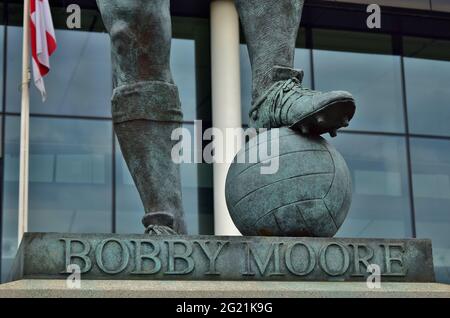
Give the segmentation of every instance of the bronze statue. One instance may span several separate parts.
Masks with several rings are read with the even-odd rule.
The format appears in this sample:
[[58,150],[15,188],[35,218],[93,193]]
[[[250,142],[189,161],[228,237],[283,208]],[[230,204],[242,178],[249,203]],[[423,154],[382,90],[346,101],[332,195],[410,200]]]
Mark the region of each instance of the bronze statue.
[[[171,161],[171,150],[174,143],[170,140],[171,132],[182,125],[182,113],[177,88],[173,80],[170,67],[171,23],[169,0],[97,0],[105,26],[111,37],[114,90],[112,100],[112,111],[114,126],[123,154],[141,197],[145,210],[143,221],[147,234],[184,234],[186,230],[183,215],[179,166]],[[318,135],[329,132],[334,137],[337,129],[348,125],[355,111],[354,99],[350,93],[341,91],[323,93],[311,90],[302,86],[303,71],[293,69],[295,46],[304,0],[235,0],[247,42],[253,74],[253,99],[249,125],[256,128],[271,128],[287,126],[304,134]]]

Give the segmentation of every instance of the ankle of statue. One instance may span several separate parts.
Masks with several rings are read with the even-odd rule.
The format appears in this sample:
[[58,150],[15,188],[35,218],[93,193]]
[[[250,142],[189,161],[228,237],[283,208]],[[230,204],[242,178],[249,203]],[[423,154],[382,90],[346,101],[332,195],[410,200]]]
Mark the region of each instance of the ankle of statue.
[[254,94],[254,96],[251,109],[249,113],[250,118],[257,121],[259,110],[264,103],[270,96],[272,94],[282,86],[284,82],[293,78],[297,79],[301,83],[303,80],[304,74],[303,70],[290,67],[276,65],[269,71],[268,75],[270,78],[270,82],[271,84],[268,88],[256,90],[264,92],[261,94]]
[[152,225],[166,226],[172,228],[173,230],[174,224],[174,217],[171,213],[162,211],[157,211],[159,212],[154,212],[146,213],[142,219],[142,224],[143,224],[145,228],[147,228]]
[[175,84],[161,81],[144,81],[120,86],[114,89],[112,99],[112,117],[115,124],[135,120],[147,120],[173,122],[183,122],[183,115],[181,109],[181,104],[178,89]]

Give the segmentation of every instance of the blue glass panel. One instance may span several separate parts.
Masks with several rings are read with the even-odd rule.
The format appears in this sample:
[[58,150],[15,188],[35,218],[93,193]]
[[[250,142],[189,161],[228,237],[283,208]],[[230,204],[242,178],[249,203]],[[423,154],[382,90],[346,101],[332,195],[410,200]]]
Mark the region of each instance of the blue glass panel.
[[[58,48],[51,59],[51,71],[45,79],[45,83],[47,94],[47,101],[43,103],[39,92],[32,83],[30,92],[31,96],[30,109],[31,113],[88,116],[110,117],[110,101],[112,90],[109,37],[106,33],[86,32],[62,30],[55,30],[58,43]],[[8,26],[8,53],[7,96],[7,112],[20,112],[20,95],[19,86],[21,79],[22,28]]]
[[[188,233],[192,235],[199,234],[213,234],[211,230],[213,220],[212,216],[213,212],[212,207],[212,166],[205,164],[183,163],[181,166],[181,178],[182,186],[183,204]],[[141,223],[142,216],[144,215],[144,209],[137,190],[121,153],[119,144],[116,141],[116,196],[117,218],[117,233],[142,233],[144,229]],[[184,126],[190,131],[191,137],[194,134],[193,125],[188,124]]]
[[437,140],[421,138],[411,138],[411,155],[413,175],[414,203],[415,203],[417,236],[420,238],[432,238],[434,263],[436,271],[436,275],[439,280],[450,283],[450,171],[450,141],[446,140]]
[[171,66],[174,80],[178,87],[181,101],[184,119],[191,121],[196,119],[196,109],[197,105],[196,94],[196,75],[195,52],[195,41],[188,39],[172,39],[171,60]]
[[321,91],[344,90],[351,92],[355,98],[357,106],[357,111],[349,129],[354,130],[390,132],[404,132],[405,128],[404,123],[400,58],[396,56],[346,52],[314,50],[314,75],[316,89]]
[[[450,88],[450,61],[444,61],[413,58],[404,58],[405,72],[405,82],[407,95],[408,115],[411,133],[421,134],[442,135],[450,136]],[[450,57],[450,50],[448,54]]]
[[361,135],[342,133],[338,137],[329,141],[341,152],[347,163],[351,172],[353,185],[353,201],[348,217],[337,234],[341,237],[358,237],[403,238],[411,236],[411,213],[407,173],[405,139],[400,137]]
[[[109,233],[112,229],[112,131],[111,122],[105,121],[32,117],[30,125],[29,218],[29,231],[40,232],[69,232],[88,233],[92,232]],[[3,216],[2,277],[6,277],[16,250],[17,242],[17,219],[19,168],[20,117],[7,115],[5,131],[5,162]]]

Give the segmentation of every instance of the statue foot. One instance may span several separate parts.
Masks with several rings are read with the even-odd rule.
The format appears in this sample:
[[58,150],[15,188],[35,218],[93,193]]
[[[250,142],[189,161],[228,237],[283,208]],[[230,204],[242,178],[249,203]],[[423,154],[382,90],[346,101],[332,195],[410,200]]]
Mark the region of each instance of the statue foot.
[[303,134],[320,135],[328,132],[332,137],[336,137],[336,131],[340,128],[348,126],[349,122],[353,117],[356,108],[353,96],[348,92],[342,91],[321,92],[302,87],[303,71],[282,67],[275,66],[272,71],[272,78],[274,83],[267,91],[264,95],[254,102],[250,115],[250,126],[256,128],[276,128],[286,126]]
[[155,225],[150,225],[146,228],[145,233],[145,234],[152,235],[177,235],[178,233],[173,230],[173,229],[167,226]]
[[167,212],[161,211],[163,212],[158,212],[146,213],[143,218],[142,222],[146,229],[144,234],[155,235],[177,235],[178,233],[173,229],[174,223],[174,218],[172,214]]

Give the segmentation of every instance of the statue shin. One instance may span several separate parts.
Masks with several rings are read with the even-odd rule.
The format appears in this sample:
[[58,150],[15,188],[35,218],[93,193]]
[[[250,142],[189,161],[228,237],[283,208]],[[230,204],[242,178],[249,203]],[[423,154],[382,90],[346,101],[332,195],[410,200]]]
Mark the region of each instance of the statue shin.
[[142,221],[148,234],[182,234],[186,232],[183,214],[179,166],[173,163],[171,157],[172,142],[170,137],[173,130],[181,126],[182,118],[181,106],[177,88],[172,77],[170,66],[171,23],[169,7],[170,0],[97,0],[106,29],[111,39],[113,78],[112,115],[116,134],[124,157],[140,195],[145,211]]

